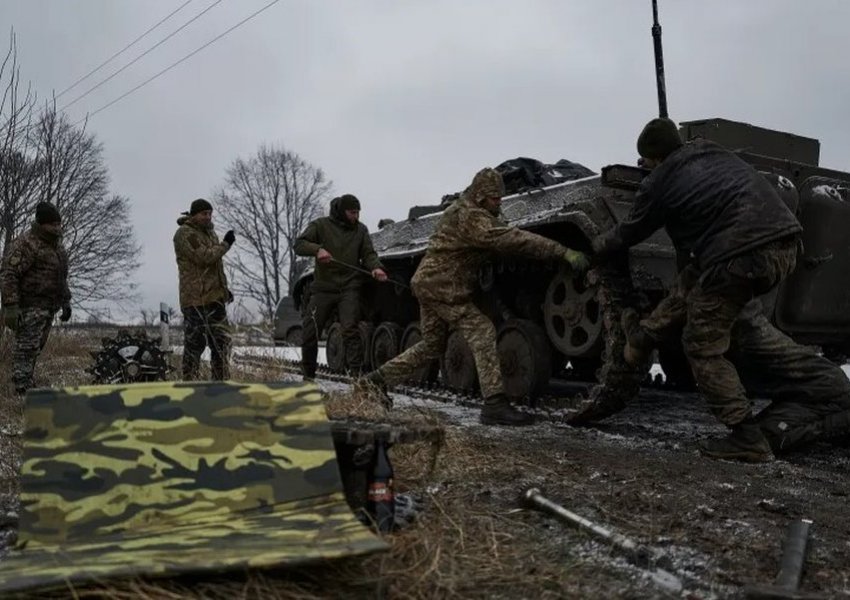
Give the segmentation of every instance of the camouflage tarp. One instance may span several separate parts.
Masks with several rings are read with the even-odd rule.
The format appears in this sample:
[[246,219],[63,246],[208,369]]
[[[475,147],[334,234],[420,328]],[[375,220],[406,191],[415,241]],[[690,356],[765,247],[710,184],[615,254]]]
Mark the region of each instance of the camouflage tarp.
[[312,384],[154,383],[31,391],[27,396],[26,427],[22,472],[21,518],[18,548],[0,563],[0,591],[69,584],[86,580],[129,575],[169,575],[202,571],[299,564],[386,549],[386,545],[357,521],[345,501],[330,429],[319,390],[313,385]]

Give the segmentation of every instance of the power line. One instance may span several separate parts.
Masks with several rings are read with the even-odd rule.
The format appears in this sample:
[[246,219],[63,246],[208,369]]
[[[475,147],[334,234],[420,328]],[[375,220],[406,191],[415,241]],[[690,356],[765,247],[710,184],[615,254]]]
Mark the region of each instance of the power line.
[[59,98],[98,71],[107,64],[130,48],[191,2],[193,0],[186,0],[183,4],[167,15],[123,48],[111,56],[91,71],[54,96]]
[[281,0],[273,0],[236,24],[198,48],[149,78],[112,101],[92,112],[82,119],[74,123],[74,127],[91,117],[110,107],[175,67],[215,42],[280,1]]
[[215,2],[183,24],[176,30],[161,40],[156,44],[116,71],[61,108],[62,112],[86,96],[106,83],[131,66],[155,49],[167,41],[186,27],[198,19],[221,2],[223,0],[216,0]]

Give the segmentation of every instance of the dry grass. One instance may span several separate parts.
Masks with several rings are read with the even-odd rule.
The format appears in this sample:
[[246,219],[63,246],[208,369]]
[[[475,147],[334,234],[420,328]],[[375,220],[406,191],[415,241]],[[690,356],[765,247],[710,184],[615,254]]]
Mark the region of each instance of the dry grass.
[[[297,570],[268,570],[200,578],[136,579],[68,588],[51,594],[38,593],[29,598],[108,598],[117,600],[198,598],[217,599],[261,598],[295,600],[327,598],[555,598],[570,597],[603,598],[621,595],[623,576],[601,577],[599,565],[581,562],[560,537],[541,545],[539,528],[530,527],[527,515],[513,511],[520,481],[551,475],[545,467],[514,455],[507,461],[502,443],[474,428],[455,428],[448,430],[437,470],[428,468],[434,449],[421,444],[397,445],[391,453],[400,489],[412,489],[425,499],[425,511],[414,525],[387,538],[391,551],[357,560],[350,559]],[[327,405],[330,416],[415,425],[440,425],[441,415],[425,409],[385,411],[369,394],[330,393]],[[88,348],[98,346],[100,341],[55,335],[46,348],[38,373],[44,384],[47,365],[66,385],[88,382],[82,369],[89,364]],[[11,389],[6,380],[9,367],[8,350],[0,354],[2,406],[10,405]],[[275,373],[246,373],[235,370],[233,379],[277,380]],[[13,440],[11,447],[3,445],[1,461],[5,469],[21,450]],[[14,494],[17,490],[17,480],[4,471],[1,491]]]

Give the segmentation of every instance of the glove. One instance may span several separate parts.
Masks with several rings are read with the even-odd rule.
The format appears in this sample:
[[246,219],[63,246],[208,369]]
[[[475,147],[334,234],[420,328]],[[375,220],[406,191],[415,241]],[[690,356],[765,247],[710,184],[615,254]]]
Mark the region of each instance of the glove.
[[567,249],[564,254],[564,260],[571,265],[574,272],[579,273],[585,273],[589,267],[589,259],[584,253],[570,249]]
[[224,236],[223,241],[229,245],[233,245],[235,241],[235,234],[233,230],[228,230]]
[[69,321],[71,317],[72,311],[70,305],[66,305],[62,307],[62,311],[60,317],[60,321],[65,322]]
[[595,236],[591,242],[591,247],[594,254],[600,254],[604,253],[606,246],[606,239],[604,233],[599,235]]
[[591,242],[591,247],[594,254],[599,255],[607,255],[618,251],[622,249],[622,243],[615,230],[608,230],[610,231],[595,236]]
[[12,331],[16,331],[18,326],[19,312],[17,305],[9,305],[3,308],[4,321],[5,326],[12,330]]

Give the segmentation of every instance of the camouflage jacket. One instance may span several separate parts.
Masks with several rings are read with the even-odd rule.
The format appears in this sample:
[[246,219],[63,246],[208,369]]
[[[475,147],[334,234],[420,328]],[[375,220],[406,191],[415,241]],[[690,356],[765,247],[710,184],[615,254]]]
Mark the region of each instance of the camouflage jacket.
[[[324,248],[338,261],[370,270],[383,267],[374,249],[367,227],[361,223],[351,224],[346,218],[339,205],[339,198],[331,202],[330,216],[313,220],[297,239],[294,245],[294,252],[301,256],[315,256],[320,248]],[[316,260],[314,279],[312,290],[316,292],[334,292],[357,287],[367,279],[365,275],[337,263],[320,264]]]
[[179,227],[173,238],[175,252],[179,275],[179,295],[181,308],[202,306],[218,302],[226,302],[233,299],[228,287],[222,259],[225,253],[230,249],[230,245],[224,242],[220,242],[212,226],[204,228],[194,223],[185,215],[177,220]]
[[68,284],[68,256],[60,237],[50,233],[39,225],[33,224],[32,228],[11,243],[3,265],[0,281],[0,292],[4,306],[13,305],[42,308],[55,311],[62,307],[70,304],[71,296]]
[[482,195],[472,185],[444,212],[431,239],[427,250],[412,280],[413,292],[419,300],[455,304],[471,301],[477,282],[478,273],[483,263],[495,253],[508,254],[517,254],[536,259],[562,260],[567,248],[548,238],[510,226],[480,206]]

